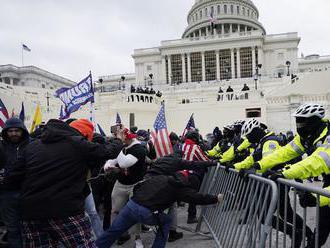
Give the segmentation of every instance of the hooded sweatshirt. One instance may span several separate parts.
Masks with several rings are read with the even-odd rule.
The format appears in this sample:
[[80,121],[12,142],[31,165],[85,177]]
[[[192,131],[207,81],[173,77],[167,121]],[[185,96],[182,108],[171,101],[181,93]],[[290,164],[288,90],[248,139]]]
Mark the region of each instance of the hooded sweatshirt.
[[11,174],[6,183],[9,185],[22,183],[22,199],[23,219],[28,220],[34,220],[56,218],[65,218],[84,213],[84,203],[85,197],[83,193],[86,182],[88,167],[88,161],[95,159],[109,159],[117,157],[122,147],[122,143],[116,140],[112,143],[108,145],[104,145],[92,143],[82,136],[79,132],[62,121],[56,120],[50,120],[47,124],[40,139],[35,140],[26,146],[22,154],[19,158]]
[[[29,134],[24,124],[20,119],[16,118],[10,118],[5,122],[5,126],[1,133],[3,140],[1,144],[0,172],[2,176],[6,177],[10,174],[14,164],[17,160],[19,154],[29,142],[30,140]],[[23,131],[23,135],[21,141],[17,144],[11,143],[8,137],[7,132],[11,128],[18,128]],[[13,185],[13,187],[7,190],[13,190],[11,191],[19,190],[19,185]],[[0,184],[0,190],[4,190],[5,186]]]

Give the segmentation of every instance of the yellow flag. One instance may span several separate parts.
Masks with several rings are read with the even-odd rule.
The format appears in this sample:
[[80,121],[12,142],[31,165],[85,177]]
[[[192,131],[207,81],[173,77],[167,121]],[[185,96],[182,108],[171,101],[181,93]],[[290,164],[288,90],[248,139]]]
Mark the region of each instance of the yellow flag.
[[32,125],[30,129],[30,133],[32,133],[35,129],[36,127],[42,123],[42,116],[41,111],[39,103],[36,108],[36,110],[33,120]]

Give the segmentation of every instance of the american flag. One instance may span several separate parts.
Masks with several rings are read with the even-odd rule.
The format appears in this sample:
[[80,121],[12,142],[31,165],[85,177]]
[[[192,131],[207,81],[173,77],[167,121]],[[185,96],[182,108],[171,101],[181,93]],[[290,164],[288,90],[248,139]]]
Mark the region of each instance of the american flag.
[[22,49],[26,51],[31,52],[31,50],[27,45],[23,44],[22,45]]
[[118,112],[117,111],[116,119],[116,123],[117,125],[122,124],[121,118]]
[[0,98],[0,127],[3,128],[5,127],[5,123],[8,118],[9,120],[9,115],[7,110],[4,104]]
[[193,115],[195,114],[192,114],[187,124],[185,129],[184,130],[183,134],[182,135],[183,138],[187,132],[191,130],[195,130],[196,129],[195,124],[194,118]]
[[214,29],[215,27],[216,20],[217,20],[214,16],[214,9],[211,10],[211,11],[209,20],[211,24],[211,28]]
[[168,155],[173,154],[173,150],[172,145],[170,141],[166,123],[165,114],[165,107],[163,103],[154,124],[154,128],[155,130],[151,132],[152,139],[156,150],[157,156],[158,158],[161,157]]

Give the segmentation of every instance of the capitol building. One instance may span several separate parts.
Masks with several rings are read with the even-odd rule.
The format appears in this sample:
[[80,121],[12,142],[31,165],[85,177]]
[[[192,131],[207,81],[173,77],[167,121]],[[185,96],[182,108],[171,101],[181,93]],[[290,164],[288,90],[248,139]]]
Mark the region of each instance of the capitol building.
[[[125,125],[151,129],[160,107],[161,101],[165,103],[168,128],[179,133],[183,130],[190,116],[193,112],[196,124],[203,134],[211,132],[215,126],[221,127],[238,119],[257,118],[268,124],[269,128],[278,132],[284,132],[295,127],[294,120],[291,116],[296,107],[305,102],[320,102],[328,108],[328,116],[330,116],[330,57],[316,54],[305,56],[297,54],[301,38],[298,33],[267,34],[267,29],[259,21],[259,11],[251,0],[196,0],[187,15],[187,26],[179,39],[161,41],[158,47],[135,49],[132,55],[135,66],[135,72],[131,74],[124,74],[100,76],[95,83],[97,88],[95,110],[96,121],[108,131],[115,118],[117,111],[121,115]],[[37,102],[41,103],[45,118],[57,118],[61,103],[52,96],[55,88],[74,84],[70,81],[50,74],[30,71],[30,79],[36,74],[35,84],[22,84],[23,80],[18,77],[20,71],[28,69],[15,67],[11,65],[0,66],[1,81],[0,92],[1,99],[17,108],[23,100],[30,102],[31,110]],[[161,92],[162,96],[137,92],[138,87]],[[88,108],[84,107],[73,116],[79,117],[88,117]],[[244,85],[248,87],[249,91],[241,91]],[[32,98],[26,92],[35,92]],[[226,92],[229,86],[234,92]]]

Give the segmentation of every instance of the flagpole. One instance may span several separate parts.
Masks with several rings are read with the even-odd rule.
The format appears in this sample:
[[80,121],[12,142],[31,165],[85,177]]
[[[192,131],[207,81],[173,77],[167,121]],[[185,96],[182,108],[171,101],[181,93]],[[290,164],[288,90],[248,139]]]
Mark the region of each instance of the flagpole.
[[21,44],[22,54],[22,68],[24,65],[24,50],[23,52],[24,48],[23,50],[23,44]]
[[90,70],[91,87],[92,87],[93,96],[93,100],[91,101],[90,102],[90,119],[91,121],[94,125],[94,132],[96,129],[96,123],[95,119],[94,106],[95,97],[93,83],[92,78],[92,74]]

